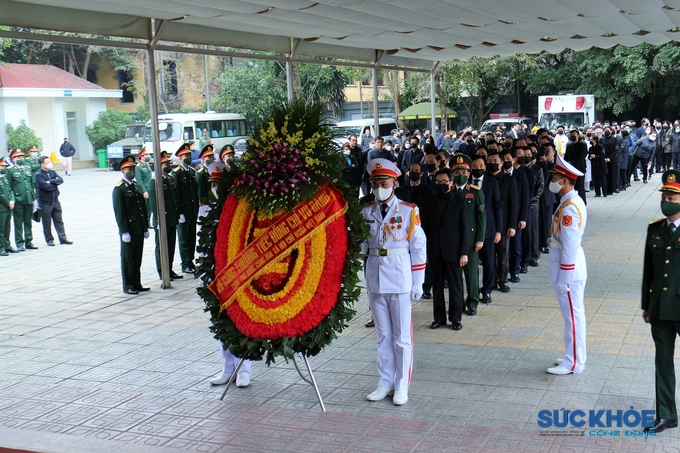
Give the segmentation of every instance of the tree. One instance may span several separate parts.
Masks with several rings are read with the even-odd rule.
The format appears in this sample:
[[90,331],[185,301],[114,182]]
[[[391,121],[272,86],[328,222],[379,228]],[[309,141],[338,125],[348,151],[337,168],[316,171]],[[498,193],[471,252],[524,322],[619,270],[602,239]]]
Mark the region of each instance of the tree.
[[93,121],[92,125],[86,126],[86,133],[88,138],[95,150],[104,149],[110,144],[125,137],[126,131],[126,127],[132,120],[131,115],[124,111],[120,111],[109,108],[105,111],[100,112],[97,120]]
[[30,146],[35,145],[40,149],[42,149],[42,139],[37,136],[34,130],[27,126],[25,120],[20,120],[19,125],[15,128],[9,123],[6,124],[5,129],[7,136],[7,148],[21,148],[25,153],[29,148]]

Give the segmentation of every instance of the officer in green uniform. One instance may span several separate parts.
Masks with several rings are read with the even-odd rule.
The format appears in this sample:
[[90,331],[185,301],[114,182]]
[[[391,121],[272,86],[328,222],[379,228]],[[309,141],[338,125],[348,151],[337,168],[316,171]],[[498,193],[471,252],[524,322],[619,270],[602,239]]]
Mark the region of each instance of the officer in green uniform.
[[228,163],[228,159],[233,159],[235,156],[235,151],[233,146],[229,144],[226,144],[220,151],[220,158],[221,162],[225,164],[225,168],[229,169],[230,167]]
[[[208,195],[210,191],[210,181],[209,183],[210,174],[208,170],[208,166],[215,162],[215,158],[213,145],[206,145],[202,150],[200,156],[202,162],[202,166],[196,173],[196,177],[199,201],[201,207],[208,205]],[[199,217],[206,215],[199,207]]]
[[24,251],[27,249],[39,249],[32,242],[32,220],[33,204],[36,199],[35,192],[35,181],[30,167],[24,165],[26,164],[21,148],[15,148],[10,155],[15,164],[6,170],[6,174],[15,197],[15,205],[13,209],[13,213],[15,232],[15,240],[16,246],[19,251]]
[[[166,151],[161,151],[161,166],[163,173],[163,196],[164,200],[169,262],[171,280],[184,278],[172,270],[173,261],[174,259],[177,233],[176,232],[179,216],[177,209],[176,190],[176,184],[174,180],[170,175],[172,170],[170,157],[168,156]],[[158,212],[155,178],[155,175],[148,186],[149,199],[153,216],[153,225],[155,233],[155,256],[158,274],[162,280],[162,272],[160,252],[160,238]]]
[[150,188],[153,172],[150,166],[149,162],[151,158],[145,147],[138,153],[138,161],[136,169],[136,180],[142,187],[144,191],[144,198],[146,199],[147,209],[150,219],[151,207],[151,197],[149,196]]
[[7,164],[3,156],[0,160],[0,256],[7,256],[11,253],[17,253],[18,251],[12,248],[10,242],[9,238],[11,227],[11,221],[13,209],[15,205],[15,200],[14,193],[6,176],[5,171]]
[[179,217],[178,234],[180,255],[182,262],[182,270],[184,273],[191,274],[195,273],[196,269],[194,262],[194,255],[196,247],[197,230],[196,229],[199,206],[197,182],[196,179],[196,171],[190,166],[192,158],[190,145],[184,143],[175,154],[180,160],[180,164],[172,173],[177,189],[177,197]]
[[656,419],[653,427],[646,427],[644,431],[657,433],[669,428],[678,427],[678,420],[675,396],[674,348],[676,336],[680,333],[680,170],[667,170],[662,177],[661,211],[666,217],[649,223],[645,248],[641,304],[644,321],[651,324],[651,329],[656,351],[655,363],[656,379]]
[[146,203],[141,185],[135,181],[135,157],[131,155],[124,157],[119,163],[119,169],[124,177],[113,189],[113,206],[121,240],[121,267],[124,292],[128,294],[136,294],[150,289],[142,286],[140,269],[142,261],[144,240],[149,237],[148,227],[149,223]]
[[37,173],[41,168],[40,164],[37,159],[40,157],[40,153],[36,145],[31,145],[28,150],[28,157],[25,157],[25,164],[31,168],[32,176],[34,180]]
[[467,297],[465,301],[465,309],[468,315],[472,316],[476,315],[479,301],[479,262],[478,253],[483,246],[486,230],[485,198],[481,188],[468,183],[471,165],[471,160],[466,154],[457,154],[452,157],[450,165],[453,171],[456,197],[464,198],[467,203],[469,216],[470,238],[468,262],[463,269],[466,281]]

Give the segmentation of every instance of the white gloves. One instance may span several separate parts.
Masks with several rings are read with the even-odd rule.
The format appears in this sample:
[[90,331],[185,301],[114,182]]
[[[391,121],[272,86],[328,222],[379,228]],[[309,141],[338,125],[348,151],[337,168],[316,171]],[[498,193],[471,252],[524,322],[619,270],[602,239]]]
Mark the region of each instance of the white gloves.
[[130,233],[123,233],[122,236],[122,241],[126,243],[130,243],[131,241],[131,237]]
[[185,223],[185,218],[184,214],[180,214],[179,218],[179,222],[180,224]]
[[422,296],[423,295],[422,284],[414,284],[412,288],[410,296],[411,296],[411,300],[414,301],[419,300]]
[[558,286],[557,284],[558,289],[561,293],[565,293],[569,292],[569,285],[568,285],[565,283],[559,283],[558,281]]
[[149,238],[149,234],[148,230],[144,232],[144,238],[147,239]]

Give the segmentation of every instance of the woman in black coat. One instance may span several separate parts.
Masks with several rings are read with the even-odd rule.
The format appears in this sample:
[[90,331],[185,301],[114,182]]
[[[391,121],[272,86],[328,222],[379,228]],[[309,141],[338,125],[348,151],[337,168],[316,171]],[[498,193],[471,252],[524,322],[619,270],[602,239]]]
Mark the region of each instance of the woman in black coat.
[[606,160],[606,154],[604,148],[599,142],[598,136],[594,135],[590,137],[591,146],[589,150],[589,158],[591,162],[591,166],[592,176],[595,186],[596,197],[600,197],[601,193],[605,198],[607,195],[607,178],[608,170]]

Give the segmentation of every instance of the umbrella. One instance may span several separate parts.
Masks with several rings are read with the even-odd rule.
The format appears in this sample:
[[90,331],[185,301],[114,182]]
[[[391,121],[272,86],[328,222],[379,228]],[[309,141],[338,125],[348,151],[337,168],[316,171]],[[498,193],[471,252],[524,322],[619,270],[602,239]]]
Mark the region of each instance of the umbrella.
[[[401,112],[397,116],[398,119],[404,120],[427,119],[431,119],[431,102],[423,102],[411,106]],[[447,107],[447,111],[448,117],[453,118],[458,116],[455,111]],[[439,104],[435,103],[436,118],[441,118],[441,113]]]

